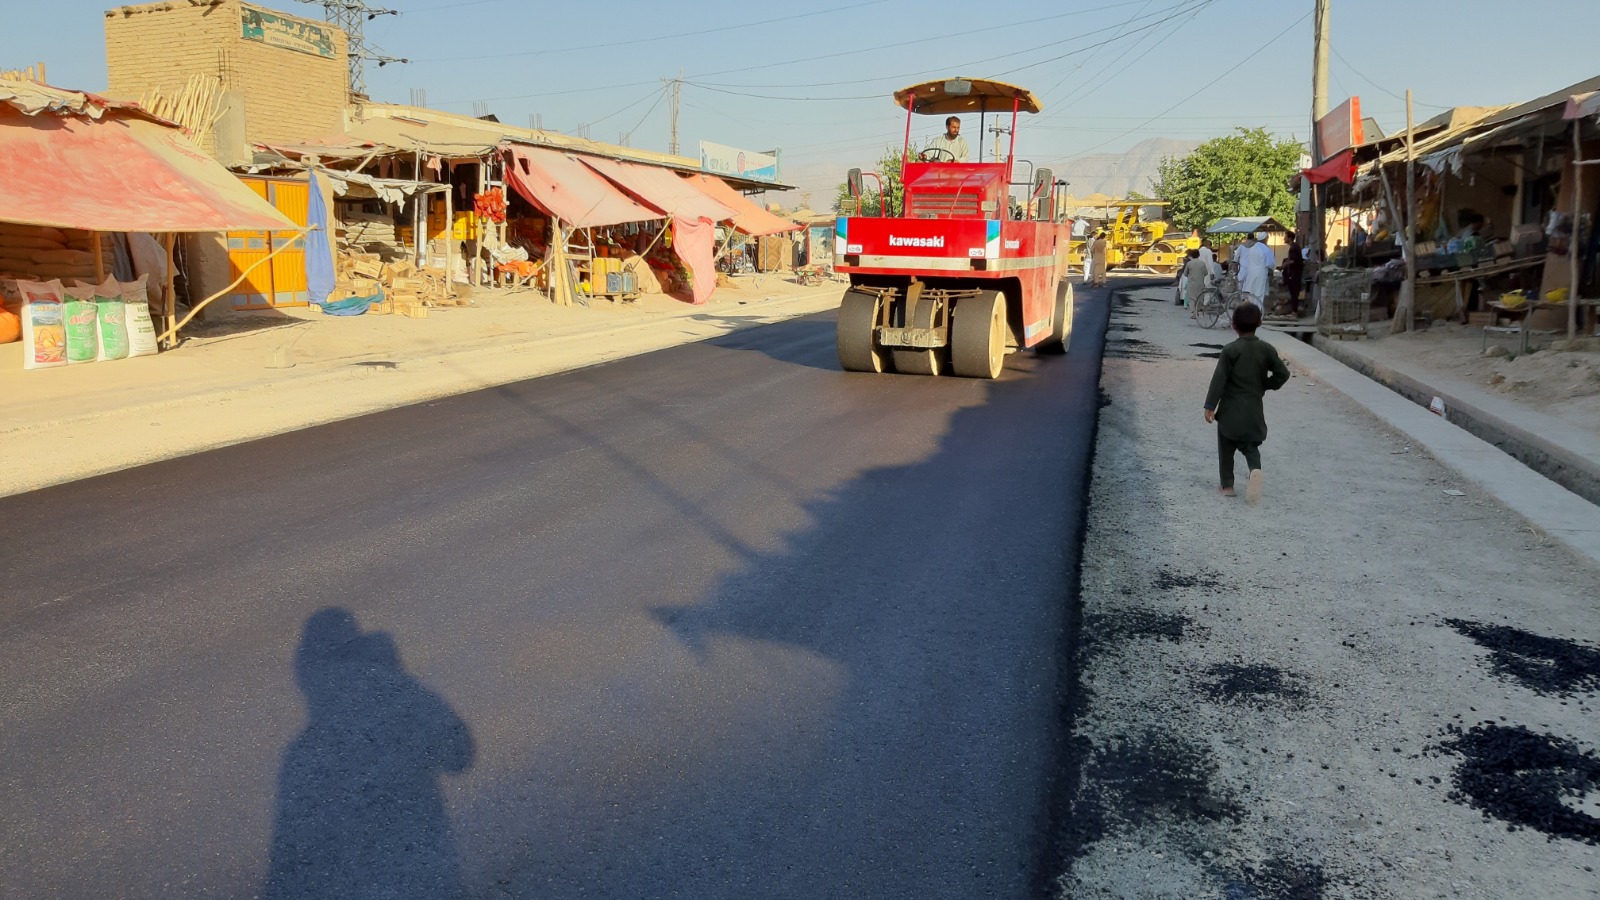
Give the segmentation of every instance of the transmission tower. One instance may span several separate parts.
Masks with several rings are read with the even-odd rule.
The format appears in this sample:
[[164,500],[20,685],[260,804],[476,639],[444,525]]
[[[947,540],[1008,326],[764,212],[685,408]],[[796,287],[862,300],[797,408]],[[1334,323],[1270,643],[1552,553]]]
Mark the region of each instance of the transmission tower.
[[381,67],[393,63],[408,63],[409,59],[388,56],[367,45],[364,38],[364,23],[383,15],[399,15],[399,11],[380,7],[369,6],[361,0],[298,0],[300,2],[324,7],[326,21],[337,26],[348,35],[349,90],[354,94],[366,96],[364,65],[370,61]]

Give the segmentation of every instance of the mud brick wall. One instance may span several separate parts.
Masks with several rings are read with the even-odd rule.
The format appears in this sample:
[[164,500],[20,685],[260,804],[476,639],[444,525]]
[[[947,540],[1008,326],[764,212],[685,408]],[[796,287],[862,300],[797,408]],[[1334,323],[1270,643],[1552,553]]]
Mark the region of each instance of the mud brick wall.
[[328,30],[333,35],[334,53],[330,58],[243,39],[241,0],[169,0],[160,3],[112,8],[104,13],[109,94],[115,98],[136,100],[153,87],[167,94],[179,94],[191,76],[198,74],[219,77],[224,88],[223,119],[206,140],[204,149],[226,164],[248,160],[250,143],[300,143],[342,133],[348,94],[347,35],[327,23],[272,11],[287,18],[301,18]]

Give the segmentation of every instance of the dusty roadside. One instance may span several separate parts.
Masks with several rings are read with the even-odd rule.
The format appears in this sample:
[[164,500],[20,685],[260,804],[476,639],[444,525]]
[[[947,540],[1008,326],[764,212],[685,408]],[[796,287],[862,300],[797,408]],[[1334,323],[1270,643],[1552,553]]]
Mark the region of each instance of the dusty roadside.
[[1079,767],[1068,774],[1059,896],[1087,898],[1600,897],[1600,724],[1595,715],[1600,679],[1600,607],[1593,570],[1340,395],[1301,374],[1268,400],[1267,497],[1258,509],[1216,496],[1215,434],[1201,421],[1200,406],[1215,351],[1231,334],[1191,327],[1166,288],[1120,291],[1108,337],[1081,589],[1082,623],[1073,741]]
[[[0,452],[8,461],[0,497],[355,416],[600,363],[837,307],[842,284],[803,288],[770,277],[717,293],[710,304],[695,308],[670,298],[649,298],[639,305],[559,308],[532,294],[479,296],[480,306],[441,310],[425,321],[392,316],[346,320],[309,314],[280,318],[253,330],[201,336],[174,352],[132,360],[29,372],[20,369],[20,344],[0,345],[0,388],[7,412],[0,426]],[[395,448],[373,448],[375,464]]]

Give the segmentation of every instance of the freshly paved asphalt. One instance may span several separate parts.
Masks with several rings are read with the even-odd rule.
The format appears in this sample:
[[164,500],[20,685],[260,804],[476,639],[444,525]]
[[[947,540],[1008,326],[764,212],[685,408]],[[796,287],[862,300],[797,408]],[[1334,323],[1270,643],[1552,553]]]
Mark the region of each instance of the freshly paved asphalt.
[[831,315],[807,318],[615,363],[314,429],[2,500],[5,541],[0,620],[0,897],[728,897],[1030,897],[1046,879],[1053,774],[1061,764],[1062,654],[1085,496],[1107,303],[1104,291],[1080,290],[1074,349],[1068,357],[1012,356],[1000,381],[841,374],[835,367]]

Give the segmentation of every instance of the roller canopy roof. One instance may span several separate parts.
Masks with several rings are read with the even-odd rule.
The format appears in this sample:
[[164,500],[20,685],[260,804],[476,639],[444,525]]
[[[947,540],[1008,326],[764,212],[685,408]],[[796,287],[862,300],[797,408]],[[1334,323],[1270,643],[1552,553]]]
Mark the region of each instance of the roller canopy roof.
[[915,108],[910,110],[918,114],[953,114],[984,111],[993,112],[1009,111],[1015,98],[1019,100],[1019,112],[1038,113],[1042,108],[1038,100],[1026,89],[998,81],[958,78],[928,82],[903,89],[894,93],[895,104],[905,109],[915,94]]

